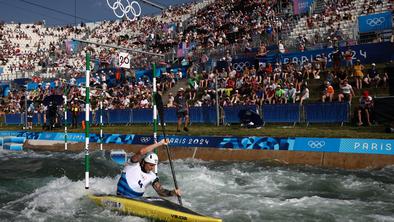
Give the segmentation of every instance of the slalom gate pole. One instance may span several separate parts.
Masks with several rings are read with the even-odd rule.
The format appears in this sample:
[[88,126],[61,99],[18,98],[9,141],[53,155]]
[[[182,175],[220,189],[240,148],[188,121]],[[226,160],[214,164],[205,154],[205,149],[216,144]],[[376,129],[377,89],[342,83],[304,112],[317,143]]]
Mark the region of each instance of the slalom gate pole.
[[[152,67],[153,75],[153,91],[152,95],[153,111],[153,137],[154,143],[157,143],[157,131],[158,127],[157,110],[156,96],[157,92],[156,79],[156,64],[153,63]],[[155,173],[157,174],[158,169],[157,168],[157,164],[155,168]],[[157,148],[153,151],[157,154],[158,152]]]
[[86,92],[85,98],[86,96],[85,113],[85,189],[89,189],[89,173],[90,169],[89,148],[89,136],[90,124],[89,120],[90,116],[90,55],[88,52],[86,55],[86,74],[85,78],[86,82]]
[[64,147],[66,151],[68,149],[67,134],[67,129],[68,131],[67,126],[67,91],[65,87],[64,90],[64,144],[65,146]]
[[100,121],[99,125],[100,129],[100,150],[103,150],[103,97],[101,92],[100,103]]

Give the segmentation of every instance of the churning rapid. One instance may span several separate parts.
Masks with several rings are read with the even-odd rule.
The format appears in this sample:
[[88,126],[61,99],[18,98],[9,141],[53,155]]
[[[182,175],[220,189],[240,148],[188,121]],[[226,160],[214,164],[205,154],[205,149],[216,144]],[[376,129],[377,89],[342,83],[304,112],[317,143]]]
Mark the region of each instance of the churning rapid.
[[[226,221],[244,222],[251,221],[394,221],[394,166],[378,170],[368,170],[350,171],[330,169],[323,169],[305,166],[287,166],[265,161],[243,162],[209,162],[189,159],[173,161],[179,185],[183,193],[184,206],[202,214],[219,217]],[[142,218],[117,214],[96,205],[87,198],[86,194],[96,192],[114,194],[118,177],[121,167],[110,160],[101,152],[91,153],[91,182],[89,191],[84,189],[84,154],[74,154],[43,152],[44,153],[26,152],[19,153],[0,151],[0,221],[140,221],[149,221]],[[174,187],[168,162],[159,163],[159,175],[164,186]],[[155,195],[153,189],[149,189],[146,195]]]

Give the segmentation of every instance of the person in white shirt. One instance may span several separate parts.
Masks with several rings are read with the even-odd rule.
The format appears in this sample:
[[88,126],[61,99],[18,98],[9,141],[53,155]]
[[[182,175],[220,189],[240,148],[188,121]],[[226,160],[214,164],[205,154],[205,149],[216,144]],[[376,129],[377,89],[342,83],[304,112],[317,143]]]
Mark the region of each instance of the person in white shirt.
[[164,145],[168,145],[169,141],[164,139],[159,142],[152,144],[139,150],[139,151],[130,158],[130,162],[126,164],[126,165],[122,172],[119,180],[117,186],[117,195],[130,198],[137,198],[142,197],[147,187],[151,185],[160,196],[168,197],[169,196],[180,196],[181,194],[179,189],[169,190],[166,189],[161,186],[159,179],[153,171],[158,163],[158,156],[154,153],[152,151],[157,148],[161,147]]

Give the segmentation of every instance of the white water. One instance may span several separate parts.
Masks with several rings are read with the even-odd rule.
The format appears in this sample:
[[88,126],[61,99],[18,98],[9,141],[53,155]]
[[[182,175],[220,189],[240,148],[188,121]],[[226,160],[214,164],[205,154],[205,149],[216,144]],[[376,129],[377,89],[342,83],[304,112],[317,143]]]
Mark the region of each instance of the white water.
[[[394,175],[394,168],[390,167],[380,171],[349,171],[327,170],[305,167],[274,166],[256,162],[222,162],[218,163],[193,160],[180,160],[174,162],[178,182],[183,194],[182,198],[184,206],[202,214],[223,218],[224,221],[366,221],[394,221],[394,179],[390,176]],[[72,180],[65,176],[57,177],[47,175],[34,182],[38,186],[33,191],[15,200],[5,203],[1,209],[2,215],[9,215],[0,219],[2,221],[149,221],[138,217],[120,215],[95,205],[85,196],[89,193],[105,193],[114,194],[118,176],[92,177],[89,191],[84,189],[85,183],[82,179]],[[168,163],[160,163],[159,168],[159,174],[162,184],[168,188],[173,188],[173,183]],[[64,158],[65,154],[39,154],[25,153],[16,158],[24,158],[28,156],[41,159],[45,162],[49,157],[58,160]],[[68,158],[82,160],[82,155],[67,155]],[[147,197],[156,195],[152,188],[146,192]],[[81,168],[81,174],[85,173],[80,165],[76,164],[76,168]],[[177,202],[177,198],[170,198],[172,202]],[[37,178],[25,178],[29,180],[37,180]],[[2,157],[3,160],[11,157]]]

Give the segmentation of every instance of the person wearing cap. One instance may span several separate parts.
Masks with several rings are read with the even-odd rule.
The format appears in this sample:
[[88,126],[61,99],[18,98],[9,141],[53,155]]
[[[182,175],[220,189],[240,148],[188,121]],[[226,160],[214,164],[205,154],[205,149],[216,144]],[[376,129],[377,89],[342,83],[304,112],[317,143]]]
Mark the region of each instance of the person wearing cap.
[[370,64],[372,65],[371,68],[365,77],[364,76],[363,82],[371,87],[371,86],[375,85],[376,89],[378,87],[380,80],[379,74],[377,70],[376,65],[375,63]]
[[169,141],[164,139],[159,142],[152,144],[141,149],[135,154],[131,157],[129,162],[127,163],[122,172],[119,180],[117,184],[117,195],[129,198],[137,198],[142,197],[147,187],[151,185],[157,193],[161,196],[167,197],[172,196],[180,196],[181,194],[179,189],[169,190],[162,187],[159,180],[158,176],[153,172],[158,162],[158,155],[152,152],[155,149],[163,146],[168,145]]
[[184,90],[183,88],[179,88],[177,95],[176,95],[174,100],[174,104],[176,108],[177,120],[177,132],[180,132],[180,128],[182,123],[183,118],[184,120],[184,131],[190,131],[188,130],[189,118],[189,110],[185,95]]
[[360,126],[363,125],[362,118],[363,120],[363,112],[365,115],[365,119],[367,122],[368,126],[371,126],[370,116],[372,107],[373,107],[373,101],[371,96],[369,96],[369,92],[368,91],[364,91],[362,96],[360,97],[359,102],[359,106],[357,110],[358,118],[358,124],[356,125]]

